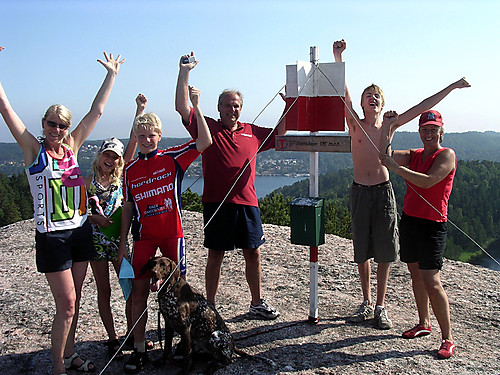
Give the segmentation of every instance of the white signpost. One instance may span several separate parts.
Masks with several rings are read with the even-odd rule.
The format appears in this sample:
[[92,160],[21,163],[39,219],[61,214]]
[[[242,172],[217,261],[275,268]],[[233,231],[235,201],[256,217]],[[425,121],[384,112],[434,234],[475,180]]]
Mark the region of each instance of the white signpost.
[[[310,151],[309,175],[309,196],[316,199],[319,195],[319,152],[351,152],[351,140],[349,136],[319,135],[317,131],[345,131],[344,114],[345,78],[344,63],[332,63],[318,64],[318,47],[310,47],[310,63],[300,62],[295,65],[287,65],[286,103],[289,110],[286,117],[286,130],[309,131],[308,135],[286,135],[276,137],[276,151]],[[310,299],[309,322],[315,324],[319,321],[318,310],[318,246],[310,246]],[[312,73],[312,77],[308,76]]]

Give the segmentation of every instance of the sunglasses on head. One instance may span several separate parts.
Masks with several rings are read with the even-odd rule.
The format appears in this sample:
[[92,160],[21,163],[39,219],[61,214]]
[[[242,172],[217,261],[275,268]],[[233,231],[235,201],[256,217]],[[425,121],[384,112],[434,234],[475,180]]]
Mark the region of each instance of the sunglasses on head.
[[56,128],[57,127],[61,130],[65,130],[69,128],[69,125],[64,124],[60,123],[57,123],[53,121],[47,120],[45,120],[47,125],[52,128]]

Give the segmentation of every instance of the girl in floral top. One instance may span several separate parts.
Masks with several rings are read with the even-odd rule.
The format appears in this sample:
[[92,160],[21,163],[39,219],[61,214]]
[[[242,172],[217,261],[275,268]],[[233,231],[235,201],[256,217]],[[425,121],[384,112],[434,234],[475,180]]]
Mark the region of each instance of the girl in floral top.
[[[109,269],[109,262],[111,262],[118,276],[120,267],[117,257],[119,238],[120,223],[112,218],[121,216],[121,209],[123,198],[121,180],[122,171],[124,164],[132,159],[136,149],[136,139],[131,130],[130,139],[124,152],[124,144],[115,137],[104,140],[92,164],[93,174],[84,179],[89,197],[89,203],[91,214],[90,219],[93,231],[93,240],[97,255],[91,264],[98,292],[97,296],[99,312],[108,336],[107,346],[110,357],[116,353],[115,358],[120,359],[124,357],[121,349],[117,354],[120,344],[115,329],[110,303],[111,291]],[[143,114],[147,101],[145,95],[139,94],[136,99],[136,116]],[[129,298],[126,303],[127,332],[131,329],[133,323],[131,319],[131,299]],[[112,229],[118,227],[117,233]]]

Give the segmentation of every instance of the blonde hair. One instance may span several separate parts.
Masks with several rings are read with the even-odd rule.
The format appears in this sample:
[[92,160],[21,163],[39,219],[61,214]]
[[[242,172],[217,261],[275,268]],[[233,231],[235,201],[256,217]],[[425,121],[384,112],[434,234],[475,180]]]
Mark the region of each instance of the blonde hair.
[[158,134],[162,134],[162,126],[160,118],[156,114],[152,113],[148,113],[137,116],[135,119],[133,126],[134,132],[137,132],[138,129],[144,129],[150,131],[154,131],[158,133]]
[[[110,174],[111,183],[115,185],[121,185],[121,177],[124,164],[124,159],[120,155],[118,164]],[[98,179],[104,176],[99,165],[103,152],[97,152],[94,159],[92,163],[92,169],[93,173]]]
[[45,113],[44,118],[45,119],[52,114],[57,115],[61,121],[65,124],[69,126],[71,126],[72,115],[70,111],[63,105],[59,104],[56,104],[52,105],[47,109]]

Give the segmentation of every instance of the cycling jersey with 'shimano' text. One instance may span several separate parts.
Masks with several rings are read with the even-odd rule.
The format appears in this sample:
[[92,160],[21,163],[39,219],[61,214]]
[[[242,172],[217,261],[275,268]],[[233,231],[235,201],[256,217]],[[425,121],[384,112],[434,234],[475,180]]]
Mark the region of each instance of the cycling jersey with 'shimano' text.
[[123,192],[127,201],[133,203],[135,210],[134,215],[136,219],[131,227],[134,240],[146,240],[172,238],[179,238],[183,236],[181,217],[181,205],[180,200],[182,191],[181,186],[184,174],[189,165],[199,156],[195,141],[164,150],[157,150],[147,155],[141,154],[125,166],[123,176]]

